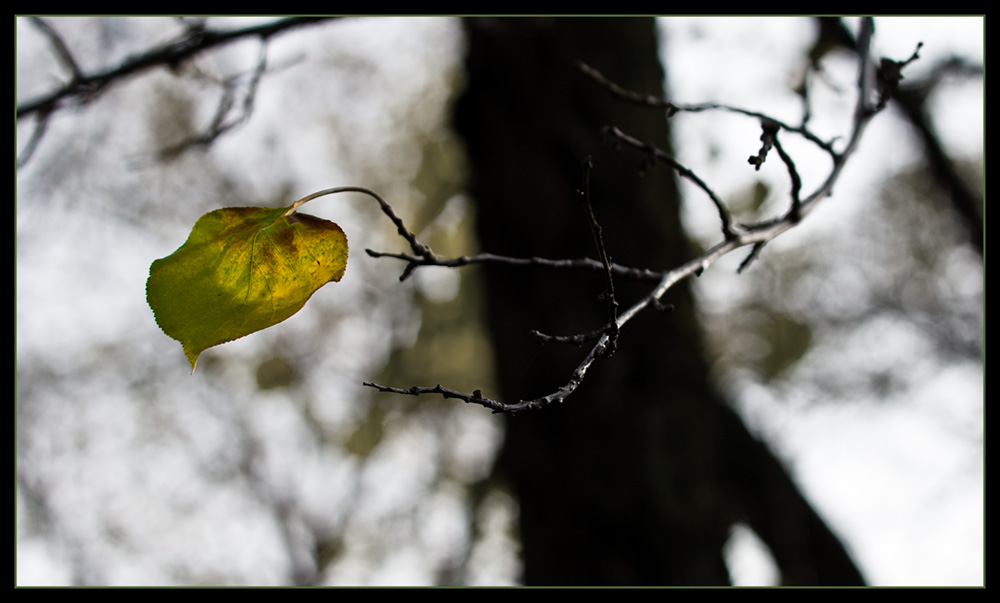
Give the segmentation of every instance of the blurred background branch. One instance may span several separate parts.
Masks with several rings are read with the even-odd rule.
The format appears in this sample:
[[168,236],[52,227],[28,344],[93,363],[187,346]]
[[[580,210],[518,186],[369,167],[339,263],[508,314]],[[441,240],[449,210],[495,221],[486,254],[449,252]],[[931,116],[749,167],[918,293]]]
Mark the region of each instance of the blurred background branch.
[[[220,105],[219,113],[210,130],[197,140],[196,144],[208,144],[218,136],[245,120],[252,108],[253,93],[266,64],[266,40],[300,27],[327,21],[327,17],[294,17],[232,30],[207,29],[202,21],[187,24],[182,35],[169,43],[142,51],[113,66],[87,73],[80,68],[70,48],[56,29],[40,16],[27,18],[45,35],[60,63],[70,75],[64,83],[48,92],[32,99],[17,101],[16,119],[33,117],[36,121],[34,133],[19,155],[16,167],[21,168],[32,155],[46,129],[48,121],[55,112],[68,106],[88,104],[99,97],[107,87],[127,80],[149,69],[166,68],[176,72],[195,57],[211,49],[248,38],[259,38],[262,43],[261,57],[257,68],[250,79],[250,90],[246,95],[243,117],[233,123],[223,124],[223,118],[228,114],[231,86],[226,86],[226,99]],[[180,149],[174,148],[165,152],[172,154]]]

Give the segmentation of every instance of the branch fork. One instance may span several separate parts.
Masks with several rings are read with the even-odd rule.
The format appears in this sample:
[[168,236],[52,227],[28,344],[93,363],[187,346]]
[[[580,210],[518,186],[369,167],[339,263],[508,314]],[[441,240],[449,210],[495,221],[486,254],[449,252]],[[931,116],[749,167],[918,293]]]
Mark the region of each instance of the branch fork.
[[[761,126],[761,148],[748,161],[758,171],[773,150],[787,170],[791,185],[790,204],[786,212],[775,218],[751,224],[735,224],[725,203],[700,177],[668,153],[613,126],[604,127],[603,134],[620,146],[634,149],[644,155],[644,162],[665,164],[693,183],[706,194],[719,213],[722,239],[699,257],[668,271],[659,272],[614,264],[604,246],[600,228],[589,199],[588,181],[593,165],[589,158],[583,162],[583,186],[580,192],[598,253],[599,260],[586,258],[578,260],[506,257],[487,253],[448,259],[436,256],[427,246],[420,244],[386,203],[369,191],[364,191],[376,198],[413,251],[413,255],[365,250],[371,258],[394,258],[406,263],[400,281],[422,266],[457,267],[480,263],[499,263],[516,266],[599,271],[605,276],[608,320],[603,328],[574,335],[551,335],[531,331],[540,342],[592,346],[561,388],[541,397],[509,403],[483,396],[479,389],[468,395],[442,386],[398,388],[365,382],[365,386],[384,392],[415,396],[438,395],[484,406],[496,413],[515,414],[564,402],[583,382],[587,372],[597,359],[611,357],[623,329],[632,318],[647,308],[665,312],[673,309],[661,299],[676,284],[686,278],[700,275],[717,260],[742,247],[750,246],[751,250],[737,270],[741,273],[757,259],[768,242],[795,226],[810,213],[821,200],[829,196],[846,163],[853,154],[868,123],[886,104],[902,76],[901,69],[918,58],[919,45],[911,57],[901,63],[883,58],[877,74],[868,53],[873,27],[871,19],[862,19],[857,46],[859,65],[858,107],[844,150],[836,152],[833,141],[824,141],[804,126],[794,127],[765,114],[721,104],[677,105],[663,98],[625,90],[585,63],[576,63],[580,71],[614,96],[650,109],[664,110],[668,118],[680,112],[728,111],[759,119]],[[828,154],[832,165],[829,174],[816,190],[802,198],[802,181],[794,162],[781,143],[782,134],[801,136]],[[614,277],[656,282],[644,297],[619,314],[614,293]]]

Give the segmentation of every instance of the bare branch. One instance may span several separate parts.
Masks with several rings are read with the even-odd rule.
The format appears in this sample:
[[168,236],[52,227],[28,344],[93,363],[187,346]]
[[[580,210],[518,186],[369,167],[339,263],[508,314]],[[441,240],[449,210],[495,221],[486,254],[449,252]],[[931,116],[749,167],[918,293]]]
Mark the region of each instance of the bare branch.
[[536,330],[531,330],[530,334],[543,344],[548,343],[559,343],[580,346],[588,342],[597,340],[604,334],[608,333],[609,325],[586,333],[566,336],[556,335],[549,335]]
[[[226,31],[209,30],[201,23],[188,23],[183,36],[167,44],[127,58],[118,66],[87,74],[80,69],[70,50],[56,30],[40,18],[31,18],[33,22],[50,41],[59,60],[70,72],[69,80],[56,89],[38,98],[21,103],[16,108],[16,119],[35,116],[37,120],[34,132],[16,162],[17,168],[22,167],[35,151],[46,129],[48,119],[57,111],[71,104],[86,104],[99,96],[112,84],[123,81],[141,72],[160,67],[175,69],[202,52],[244,38],[258,38],[265,44],[270,37],[306,25],[317,23],[327,19],[323,17],[297,17],[278,20],[267,24]],[[206,133],[162,151],[161,155],[168,157],[192,146],[208,144],[224,133],[244,123],[251,114],[257,85],[267,63],[262,57],[253,73],[240,115],[233,121],[224,121],[232,105],[233,87],[227,86],[212,126]]]
[[[267,39],[261,41],[261,45],[257,64],[248,77],[244,74],[227,78],[220,83],[223,92],[211,124],[206,131],[160,150],[156,155],[161,159],[171,159],[181,154],[192,147],[209,146],[224,134],[245,124],[251,117],[260,82],[267,69]],[[247,79],[243,96],[243,101],[236,116],[230,118],[242,81]]]
[[17,104],[16,118],[25,117],[41,111],[58,109],[71,102],[86,102],[92,99],[110,84],[124,80],[133,75],[151,69],[161,67],[176,68],[203,51],[247,37],[268,38],[301,26],[314,24],[329,19],[324,17],[297,17],[277,20],[271,23],[227,31],[220,31],[196,28],[190,30],[182,38],[135,56],[128,57],[118,66],[90,74],[80,74],[59,88],[33,100]]
[[[626,134],[612,125],[604,130],[619,141],[648,154],[652,159],[666,164],[699,186],[715,204],[722,221],[723,240],[698,257],[672,270],[660,273],[657,284],[642,298],[617,316],[614,300],[609,301],[610,323],[602,330],[571,336],[554,336],[532,331],[539,340],[580,345],[595,342],[562,387],[542,397],[510,403],[484,398],[479,390],[467,395],[441,386],[396,388],[369,383],[363,385],[382,391],[409,395],[436,394],[482,405],[496,412],[515,413],[563,402],[578,388],[596,359],[609,355],[622,329],[630,320],[648,307],[660,310],[667,308],[661,299],[676,284],[693,275],[699,275],[717,260],[742,247],[753,246],[737,271],[742,272],[757,258],[765,245],[796,225],[823,199],[829,196],[847,161],[853,154],[868,123],[883,106],[889,91],[882,83],[878,105],[871,106],[869,80],[864,74],[871,68],[867,52],[871,31],[871,21],[863,20],[858,42],[859,64],[858,106],[845,149],[839,153],[826,143],[800,129],[792,128],[757,113],[716,105],[701,105],[700,108],[723,108],[759,118],[762,122],[762,148],[749,162],[759,168],[773,147],[788,170],[792,186],[792,202],[786,214],[772,220],[734,228],[725,205],[704,181],[666,152]],[[416,257],[399,254],[387,254],[367,250],[371,257],[392,257],[408,262],[401,280],[420,265],[458,266],[489,261],[514,265],[530,265],[554,267],[582,267],[602,270],[606,277],[610,294],[613,290],[611,278],[617,270],[608,258],[601,239],[601,232],[587,197],[586,184],[590,165],[585,162],[583,191],[592,229],[602,261],[532,260],[501,257],[489,254],[448,260],[433,256],[428,248],[417,243],[415,238],[396,218],[397,227],[415,250]],[[805,198],[801,198],[801,180],[793,160],[785,151],[777,135],[783,129],[801,134],[829,153],[833,161],[830,173],[817,189]],[[658,101],[653,98],[631,93],[619,87],[582,63],[581,69],[617,96],[649,106],[656,106]],[[915,52],[908,60],[898,63],[884,58],[880,81],[899,82],[901,68],[918,57]],[[387,215],[394,216],[385,202],[380,200]],[[664,101],[659,106],[684,110]]]
[[878,74],[878,81],[879,101],[876,110],[880,110],[885,107],[890,97],[894,94],[903,78],[902,73],[902,69],[911,62],[919,58],[919,51],[923,44],[921,41],[912,55],[907,60],[899,62],[886,58],[881,59]]
[[607,78],[599,71],[581,61],[577,61],[577,66],[581,72],[588,76],[596,82],[608,89],[611,94],[621,99],[651,108],[666,109],[668,118],[680,110],[677,106],[664,98],[652,95],[645,95],[625,89]]
[[971,242],[981,255],[984,245],[983,196],[962,176],[956,163],[945,150],[940,135],[936,130],[927,110],[927,103],[936,87],[948,76],[980,79],[984,73],[982,65],[969,63],[957,57],[952,57],[937,63],[921,81],[910,81],[895,91],[896,105],[913,126],[922,141],[928,165],[935,179],[948,194],[954,208],[968,229]]
[[822,149],[833,154],[832,142],[823,140],[803,126],[799,127],[789,125],[775,118],[759,112],[724,104],[711,102],[698,104],[678,105],[671,102],[664,98],[639,94],[625,90],[609,80],[598,71],[584,63],[580,62],[578,66],[582,72],[607,89],[613,95],[624,100],[635,103],[648,108],[661,109],[666,109],[668,118],[680,112],[686,112],[695,113],[714,110],[718,110],[735,113],[770,121],[778,125],[781,129],[799,134]]
[[762,131],[761,139],[762,145],[756,156],[752,156],[747,160],[752,166],[753,164],[758,172],[765,161],[768,152],[774,146],[779,128],[778,124],[768,119],[761,120]]
[[802,186],[802,181],[792,158],[783,148],[776,135],[773,140],[773,146],[786,166],[788,171],[791,182],[790,197],[791,195],[791,205],[789,211],[789,217],[797,222],[800,218],[799,212],[801,205],[800,195]]
[[709,186],[691,170],[684,166],[668,153],[660,149],[651,143],[645,142],[626,134],[616,127],[607,125],[603,131],[616,139],[648,154],[650,158],[668,165],[674,168],[680,176],[686,178],[691,181],[704,191],[712,201],[719,213],[723,234],[727,240],[735,238],[737,235],[733,227],[731,218],[723,202]]
[[581,192],[586,208],[588,219],[604,269],[606,288],[604,295],[607,301],[608,313],[608,325],[605,330],[609,338],[608,344],[604,351],[606,357],[610,357],[615,351],[619,330],[617,322],[617,313],[618,303],[615,298],[613,276],[610,260],[605,247],[602,234],[602,229],[597,220],[590,200],[589,185],[590,173],[593,168],[592,158],[588,157],[583,163],[583,174],[584,186]]
[[29,17],[30,21],[48,38],[56,55],[64,65],[70,72],[71,76],[71,82],[79,81],[85,77],[59,33],[46,22],[39,17]]
[[42,111],[37,113],[35,126],[30,137],[18,156],[16,162],[16,169],[19,169],[28,162],[33,155],[41,140],[47,130],[50,114],[48,111]]
[[[433,266],[454,268],[478,264],[498,264],[519,267],[540,267],[561,270],[605,271],[605,267],[602,262],[589,258],[567,259],[552,259],[533,256],[525,258],[503,256],[490,253],[483,253],[471,256],[461,256],[450,258],[416,256],[402,253],[389,253],[366,249],[366,253],[372,258],[393,258],[406,262],[407,266],[399,280],[406,280],[415,268],[423,266]],[[628,267],[611,261],[610,265],[613,275],[620,278],[643,281],[658,281],[662,273],[648,269]]]
[[405,389],[384,386],[370,382],[363,382],[364,386],[374,388],[382,392],[417,396],[427,394],[439,394],[447,399],[451,398],[460,399],[468,403],[475,403],[491,409],[496,413],[511,412],[510,408],[502,402],[481,396],[481,391],[477,389],[471,394],[467,394],[438,385],[431,387],[422,387],[416,386]]

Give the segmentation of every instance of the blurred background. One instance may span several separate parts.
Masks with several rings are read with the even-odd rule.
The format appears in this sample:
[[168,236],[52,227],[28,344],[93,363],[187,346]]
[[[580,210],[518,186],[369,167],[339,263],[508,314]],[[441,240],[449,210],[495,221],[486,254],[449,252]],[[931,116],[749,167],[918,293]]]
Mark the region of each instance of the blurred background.
[[[400,283],[401,264],[362,252],[409,250],[373,202],[357,194],[313,200],[305,211],[340,223],[352,246],[346,276],[318,291],[301,312],[275,327],[204,352],[193,375],[179,344],[159,331],[143,294],[150,263],[175,251],[201,214],[226,205],[281,206],[326,187],[363,186],[377,191],[440,256],[470,255],[491,238],[484,229],[489,209],[469,193],[486,182],[466,124],[462,140],[453,126],[462,94],[466,115],[483,78],[505,81],[503,72],[472,71],[487,40],[510,40],[509,19],[406,18],[337,18],[211,47],[178,64],[141,71],[57,109],[18,116],[16,147],[16,534],[18,585],[505,585],[572,580],[525,578],[534,543],[522,532],[527,501],[516,458],[501,455],[510,421],[460,401],[378,394],[361,382],[449,387],[497,396],[510,391],[506,375],[553,372],[544,355],[497,355],[496,275],[479,268],[422,268]],[[744,253],[724,259],[691,284],[691,313],[707,384],[752,440],[763,444],[870,585],[981,585],[983,581],[983,18],[877,18],[875,54],[905,60],[922,40],[921,58],[906,69],[900,99],[874,120],[831,196],[807,221],[769,245],[747,272],[735,274]],[[807,97],[810,128],[826,140],[848,134],[855,101],[856,61],[839,35],[857,30],[857,19],[659,18],[649,26],[670,98],[679,103],[720,101],[800,124]],[[16,100],[21,108],[81,74],[110,70],[140,54],[198,31],[229,31],[276,22],[275,18],[17,17]],[[760,124],[741,115],[707,112],[676,115],[666,143],[745,220],[779,214],[787,205],[788,173],[777,161],[756,173],[745,160],[759,148]],[[779,584],[791,575],[754,519],[726,510],[703,537],[724,565],[718,572],[672,575],[659,584]],[[719,241],[718,215],[703,193],[681,182],[675,209],[694,251]],[[788,143],[808,191],[830,170],[821,153]],[[575,396],[546,418],[518,417],[516,429],[574,413]],[[616,363],[627,363],[628,351],[594,367],[594,391]],[[588,531],[595,523],[563,507],[560,516]],[[543,21],[531,25],[539,40],[564,26]],[[638,183],[667,176],[640,176],[637,155],[628,168]],[[577,229],[584,244],[593,245],[585,226]]]

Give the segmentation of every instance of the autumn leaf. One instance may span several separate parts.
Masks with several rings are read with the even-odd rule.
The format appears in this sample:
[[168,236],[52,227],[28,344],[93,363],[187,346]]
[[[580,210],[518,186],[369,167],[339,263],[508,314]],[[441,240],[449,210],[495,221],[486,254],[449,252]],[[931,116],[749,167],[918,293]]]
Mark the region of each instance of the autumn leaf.
[[195,224],[186,242],[172,254],[152,263],[146,288],[147,300],[161,329],[169,336],[179,341],[194,370],[199,355],[207,348],[236,339],[279,323],[296,313],[320,287],[331,281],[339,281],[345,272],[348,254],[347,239],[340,227],[333,222],[294,211],[300,204],[319,195],[319,192],[284,208],[239,207],[219,209],[203,215]]

